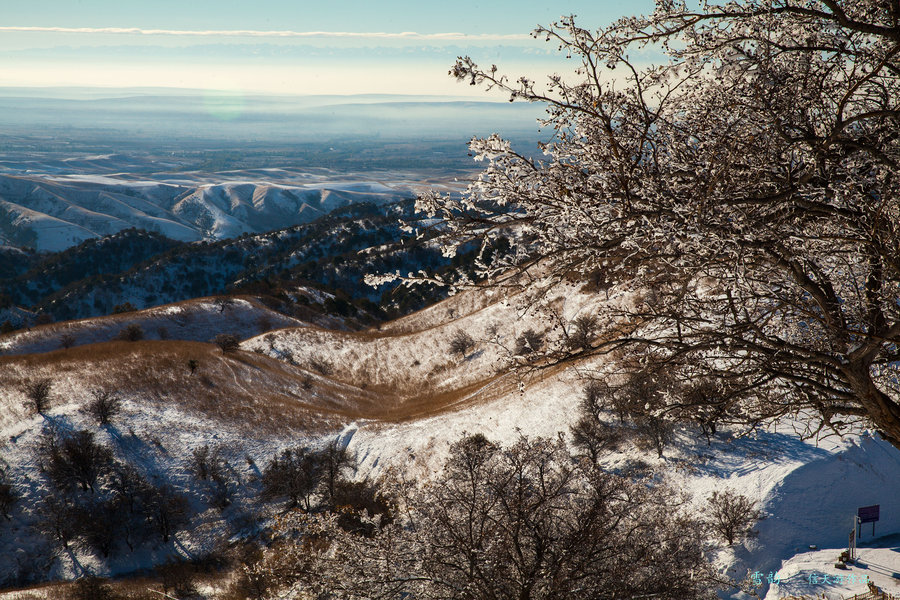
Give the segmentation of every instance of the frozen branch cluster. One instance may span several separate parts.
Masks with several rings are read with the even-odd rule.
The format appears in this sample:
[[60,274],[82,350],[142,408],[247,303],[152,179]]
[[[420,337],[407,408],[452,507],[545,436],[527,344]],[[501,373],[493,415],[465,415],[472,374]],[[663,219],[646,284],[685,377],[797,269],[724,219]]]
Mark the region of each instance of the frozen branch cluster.
[[[548,104],[546,124],[557,131],[541,162],[518,153],[497,136],[471,141],[472,153],[489,164],[462,199],[433,193],[419,199],[420,208],[445,220],[444,242],[450,253],[462,243],[514,234],[520,246],[514,263],[492,263],[487,277],[511,266],[524,271],[539,263],[557,274],[596,274],[647,289],[649,300],[623,316],[642,325],[638,334],[616,342],[633,350],[643,368],[663,369],[685,381],[717,380],[716,408],[755,423],[791,414],[811,415],[809,435],[824,427],[839,431],[862,418],[900,447],[900,387],[897,380],[900,330],[900,185],[900,4],[895,0],[744,0],[694,9],[682,2],[659,0],[652,15],[622,19],[606,29],[589,32],[569,17],[534,32],[580,62],[577,83],[552,75],[544,87],[526,78],[513,81],[464,57],[450,71],[459,80],[505,91],[511,98]],[[668,63],[643,68],[629,57],[636,49],[659,48],[668,56]]]

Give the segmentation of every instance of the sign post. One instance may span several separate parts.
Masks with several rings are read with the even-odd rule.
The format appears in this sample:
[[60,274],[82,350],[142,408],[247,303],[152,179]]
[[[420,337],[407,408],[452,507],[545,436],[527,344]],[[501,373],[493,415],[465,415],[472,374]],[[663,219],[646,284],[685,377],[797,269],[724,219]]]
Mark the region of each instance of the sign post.
[[853,520],[853,526],[849,535],[849,544],[848,546],[849,562],[855,562],[856,558],[856,535],[858,523],[858,517],[854,515]]
[[874,523],[879,520],[880,512],[880,505],[873,505],[859,508],[858,509],[857,517],[860,524],[870,522],[872,523],[872,532],[873,538],[875,529]]

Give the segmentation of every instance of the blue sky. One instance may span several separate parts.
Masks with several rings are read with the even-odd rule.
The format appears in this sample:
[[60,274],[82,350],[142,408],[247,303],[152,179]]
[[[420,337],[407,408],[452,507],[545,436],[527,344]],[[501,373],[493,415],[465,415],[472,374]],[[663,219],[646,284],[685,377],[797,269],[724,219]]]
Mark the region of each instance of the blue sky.
[[644,1],[627,6],[606,0],[575,0],[567,3],[458,0],[452,2],[392,1],[204,0],[30,0],[4,4],[0,20],[0,86],[164,87],[222,89],[244,93],[309,94],[396,93],[448,95],[480,95],[480,91],[453,82],[446,74],[456,55],[467,54],[484,63],[496,63],[512,75],[536,76],[569,67],[551,46],[526,35],[539,23],[548,23],[563,14],[575,13],[584,27],[593,28],[606,25],[619,16],[652,10],[652,2]]

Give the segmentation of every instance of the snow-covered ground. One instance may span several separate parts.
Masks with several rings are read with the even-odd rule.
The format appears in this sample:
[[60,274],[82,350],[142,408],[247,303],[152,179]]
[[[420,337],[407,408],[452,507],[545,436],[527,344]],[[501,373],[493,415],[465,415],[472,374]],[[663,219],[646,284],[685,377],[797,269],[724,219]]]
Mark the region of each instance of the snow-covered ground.
[[[858,550],[857,562],[847,564],[847,570],[834,567],[837,558],[847,547],[812,550],[800,553],[784,561],[778,571],[780,583],[771,586],[764,600],[774,600],[790,595],[824,595],[827,600],[842,600],[867,590],[867,582],[871,582],[881,590],[889,594],[900,595],[900,534],[878,536],[876,530],[876,537],[866,540],[865,534]],[[871,525],[863,525],[863,530],[871,531]]]

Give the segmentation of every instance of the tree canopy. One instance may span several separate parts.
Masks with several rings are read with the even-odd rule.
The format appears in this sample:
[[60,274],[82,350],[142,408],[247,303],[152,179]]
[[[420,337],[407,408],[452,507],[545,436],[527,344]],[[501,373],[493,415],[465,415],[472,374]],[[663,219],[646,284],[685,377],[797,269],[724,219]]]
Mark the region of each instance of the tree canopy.
[[[622,19],[594,32],[567,18],[534,32],[580,63],[575,81],[553,74],[545,84],[502,76],[496,67],[481,68],[469,57],[460,58],[450,73],[460,80],[507,92],[512,100],[543,102],[549,107],[545,124],[555,132],[539,160],[517,151],[498,135],[471,141],[472,153],[489,164],[461,198],[434,193],[419,198],[419,207],[444,219],[446,252],[479,237],[484,243],[513,231],[519,248],[505,264],[495,261],[483,274],[496,275],[500,267],[555,275],[596,276],[653,291],[633,307],[609,306],[610,316],[636,324],[629,334],[582,349],[579,354],[625,349],[635,354],[638,369],[664,371],[668,379],[706,392],[661,395],[657,412],[691,409],[735,422],[755,424],[787,415],[801,416],[810,424],[809,435],[824,428],[842,432],[854,421],[872,425],[900,448],[900,352],[900,235],[900,170],[900,2],[865,0],[742,0],[718,6],[659,0],[653,14]],[[665,57],[647,67],[634,58],[656,52]]]

